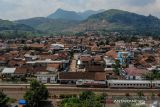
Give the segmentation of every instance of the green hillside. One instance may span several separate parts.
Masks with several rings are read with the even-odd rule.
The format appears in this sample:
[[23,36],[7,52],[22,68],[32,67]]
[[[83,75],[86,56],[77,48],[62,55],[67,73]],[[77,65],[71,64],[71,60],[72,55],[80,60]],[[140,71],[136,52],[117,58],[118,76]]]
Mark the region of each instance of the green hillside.
[[36,17],[38,18],[33,18],[29,19],[16,21],[16,23],[23,24],[30,26],[37,30],[47,33],[61,32],[69,27],[78,25],[79,23],[79,21],[64,20],[60,19],[52,19],[41,17]]
[[76,27],[68,29],[68,31],[79,32],[91,30],[97,30],[101,31],[101,30],[105,31],[114,32],[130,33],[135,34],[154,35],[159,35],[160,33],[160,19],[157,18],[151,15],[147,16],[140,15],[138,14],[125,11],[113,9],[109,10],[108,10],[101,13],[96,14],[91,16],[87,19],[83,21]]

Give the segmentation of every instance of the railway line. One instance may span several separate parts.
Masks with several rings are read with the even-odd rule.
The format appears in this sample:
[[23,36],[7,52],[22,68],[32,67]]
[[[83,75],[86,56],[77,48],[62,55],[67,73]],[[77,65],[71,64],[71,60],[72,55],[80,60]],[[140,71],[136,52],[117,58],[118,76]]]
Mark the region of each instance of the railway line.
[[[93,91],[98,94],[103,93],[107,93],[109,97],[110,96],[125,96],[127,92],[128,93],[133,96],[137,96],[137,94],[140,90],[141,91],[143,92],[145,96],[151,97],[154,92],[155,95],[159,95],[160,91],[160,89],[132,89],[122,88],[124,89],[120,88],[101,88],[85,87],[77,87],[76,85],[62,84],[45,84],[50,94],[50,97],[53,98],[54,98],[55,95],[58,96],[62,94],[79,94],[83,91],[87,91],[88,90]],[[17,100],[23,98],[23,96],[28,89],[29,89],[30,85],[28,84],[0,84],[0,90],[1,90],[9,96],[9,97],[17,99]]]
[[[105,91],[103,90],[109,91],[118,90],[119,92],[119,90],[134,91],[140,90],[141,91],[159,91],[160,93],[160,89],[130,89],[124,88],[126,89],[122,88],[124,89],[118,88],[101,88],[87,87],[76,87],[76,85],[64,84],[45,84],[45,86],[49,89],[75,89],[75,90],[79,89],[84,90],[82,89],[87,90],[85,89],[94,90],[96,91],[97,90],[103,91],[101,90]],[[11,88],[17,89],[21,89],[19,88],[26,89],[27,89],[31,86],[28,84],[0,84],[0,89],[5,89],[3,88],[9,89],[13,89]]]
[[[16,87],[14,86],[18,87],[22,87],[25,88],[30,86],[30,84],[0,84],[0,88],[3,87]],[[56,86],[61,87],[76,87],[76,85],[64,84],[45,84],[45,86],[50,87],[58,87]]]
[[[50,93],[55,93],[56,95],[56,92],[61,93],[66,92],[70,93],[79,92],[77,93],[88,90],[96,92],[100,92],[100,93],[104,92],[109,93],[138,93],[136,92],[141,91],[145,93],[160,93],[160,89],[122,89],[118,88],[120,89],[114,88],[94,88],[88,87],[90,88],[86,87],[77,87],[74,85],[54,84],[46,84],[46,86],[48,89]],[[0,84],[0,90],[4,91],[5,92],[10,92],[8,91],[12,92],[25,91],[29,88],[29,84]]]

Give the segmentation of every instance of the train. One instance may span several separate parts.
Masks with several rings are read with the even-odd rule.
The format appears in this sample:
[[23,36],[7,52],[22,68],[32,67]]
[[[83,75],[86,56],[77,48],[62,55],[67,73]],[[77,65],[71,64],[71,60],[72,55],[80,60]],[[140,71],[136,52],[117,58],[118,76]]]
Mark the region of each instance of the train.
[[[99,81],[91,80],[87,80],[79,79],[81,80],[77,80],[75,84],[44,84],[48,87],[59,86],[64,87],[68,86],[73,87],[75,87],[75,85],[78,87],[86,87],[101,88],[108,88],[123,89],[130,89],[128,88],[133,89],[160,89],[160,80],[151,80],[153,81],[149,80],[113,80]],[[23,87],[24,85],[24,88],[30,86],[30,84],[0,84],[1,87],[10,86],[8,87],[15,86],[19,86]]]
[[103,88],[107,87],[106,84],[107,86],[106,81],[101,81],[87,80],[77,80],[76,82],[76,86],[79,87],[99,87],[99,88],[103,87]]
[[101,88],[101,87],[105,88],[103,87],[108,88],[115,88],[119,89],[117,88],[121,89],[125,88],[138,89],[160,89],[160,80],[152,80],[154,81],[146,80],[109,80],[103,81],[87,80],[77,80],[76,82],[76,86],[79,87],[94,87]]

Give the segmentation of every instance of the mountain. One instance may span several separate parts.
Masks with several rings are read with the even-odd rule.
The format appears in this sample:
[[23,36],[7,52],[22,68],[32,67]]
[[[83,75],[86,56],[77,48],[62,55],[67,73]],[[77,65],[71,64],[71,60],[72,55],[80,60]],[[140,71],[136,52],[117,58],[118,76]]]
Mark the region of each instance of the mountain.
[[41,31],[45,33],[51,33],[67,31],[66,29],[70,28],[71,27],[75,27],[80,24],[82,20],[86,19],[90,16],[97,13],[104,11],[105,10],[94,11],[90,10],[83,12],[75,13],[77,12],[62,10],[63,9],[58,9],[56,12],[47,17],[36,17],[28,19],[18,20],[14,22],[18,24],[23,24],[31,27],[39,31]]
[[85,12],[80,12],[78,13],[83,19],[84,20],[88,18],[89,16],[100,13],[106,11],[102,9],[102,10],[95,11],[91,10],[83,11]]
[[33,31],[35,30],[31,27],[24,24],[17,24],[11,21],[5,20],[0,19],[0,31],[6,31],[13,30],[11,31],[15,30],[28,31]]
[[72,20],[78,20],[78,21],[82,20],[82,17],[80,15],[73,11],[68,11],[60,9],[59,8],[56,12],[48,16],[48,18],[55,19],[59,19]]
[[56,12],[48,16],[47,18],[54,19],[59,19],[68,20],[72,20],[81,21],[86,19],[90,16],[94,14],[100,13],[101,12],[105,10],[100,10],[96,11],[88,10],[89,11],[79,12],[69,11],[61,9],[58,9]]
[[102,30],[111,31],[128,32],[141,33],[156,34],[160,34],[160,19],[157,18],[151,15],[147,16],[140,15],[135,13],[133,13],[126,11],[114,9],[110,9],[110,10],[105,11],[101,13],[95,14],[91,16],[89,16],[89,18],[84,21],[83,21],[76,27],[70,29],[73,31],[77,31],[75,32],[90,30]]
[[[160,33],[160,19],[157,18],[151,15],[147,16],[137,14],[126,11],[114,9],[112,9],[105,11],[104,10],[98,11],[87,11],[79,13],[74,12],[70,11],[69,12],[61,9],[58,9],[55,13],[51,15],[49,16],[50,18],[43,17],[39,17],[22,20],[15,21],[13,25],[16,23],[16,27],[18,25],[26,25],[26,27],[30,26],[29,27],[42,32],[48,34],[56,32],[81,32],[91,30],[101,31],[114,32],[137,34],[154,35],[159,35]],[[14,22],[2,21],[4,23],[9,25]],[[78,18],[82,18],[83,19],[78,19]],[[51,17],[53,15],[52,19]],[[74,16],[78,16],[78,17],[76,17]]]
[[28,19],[23,20],[19,20],[15,22],[19,24],[24,24],[28,26],[32,27],[37,30],[48,33],[59,32],[64,31],[62,30],[66,29],[71,26],[74,27],[74,26],[79,24],[79,23],[78,21],[74,21],[61,19],[53,19],[42,17],[37,17]]
[[35,35],[39,33],[41,32],[39,31],[38,31],[31,27],[27,25],[23,24],[19,24],[11,21],[5,20],[0,19],[0,38],[12,38],[23,37],[27,37]]

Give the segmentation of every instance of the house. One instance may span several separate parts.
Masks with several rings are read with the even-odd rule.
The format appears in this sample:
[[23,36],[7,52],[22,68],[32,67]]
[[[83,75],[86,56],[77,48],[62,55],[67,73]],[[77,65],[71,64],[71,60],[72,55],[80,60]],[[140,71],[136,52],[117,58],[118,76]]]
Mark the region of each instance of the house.
[[36,75],[38,81],[42,82],[43,83],[57,83],[57,74],[43,73],[39,74]]
[[45,66],[37,66],[33,67],[32,71],[29,71],[35,74],[47,73],[48,71],[47,72],[47,67]]
[[120,65],[124,66],[125,68],[130,62],[130,53],[126,51],[122,51],[124,52],[118,52],[118,59],[120,63]]
[[1,73],[2,76],[6,77],[10,77],[14,76],[14,75],[16,68],[7,68],[7,67],[3,69]]
[[113,70],[112,66],[115,62],[115,60],[111,57],[106,56],[102,59],[104,59],[105,65],[104,69],[105,71],[109,70]]
[[104,67],[100,65],[91,65],[86,67],[86,72],[104,72]]
[[39,55],[39,60],[47,60],[45,59],[58,60],[59,59],[59,55],[57,54],[50,55],[48,54],[46,55]]
[[107,52],[106,53],[105,55],[112,58],[117,59],[118,55],[119,54],[115,51],[117,50],[112,50],[114,49],[111,50]]
[[53,50],[63,50],[65,46],[62,44],[51,44],[50,49]]
[[100,50],[105,53],[107,51],[111,50],[111,46],[110,45],[106,45],[104,46],[100,46]]
[[97,53],[99,51],[99,47],[95,45],[96,46],[91,46],[91,52],[93,53]]
[[144,69],[139,69],[135,67],[130,65],[129,68],[125,68],[122,72],[123,72],[122,75],[128,80],[142,80],[145,74],[149,73],[149,71]]
[[58,79],[60,83],[75,83],[77,80],[82,79],[87,79],[101,81],[106,80],[106,77],[105,72],[62,72],[58,73]]
[[36,55],[25,54],[24,56],[26,61],[33,61],[38,59],[38,56]]
[[104,72],[106,73],[106,79],[118,79],[118,77],[114,71],[112,70],[108,70]]
[[78,60],[78,67],[79,69],[83,69],[87,67],[91,62],[92,60],[92,56],[90,55],[81,55],[79,59]]
[[13,50],[17,50],[18,48],[19,47],[15,44],[9,44],[8,43],[7,48]]
[[26,63],[25,60],[21,59],[13,59],[8,62],[8,66],[13,67],[14,67],[17,66],[15,67],[22,66]]
[[96,64],[102,64],[103,63],[103,59],[102,55],[97,55],[93,56],[93,62]]
[[61,64],[59,63],[54,63],[52,64],[48,64],[47,67],[47,71],[56,73],[57,72],[59,71]]
[[115,47],[120,48],[124,48],[126,45],[124,41],[118,41],[116,42],[115,43]]
[[41,50],[45,48],[46,46],[43,44],[27,44],[26,47],[34,50],[34,49],[37,50]]
[[0,66],[6,66],[7,64],[7,60],[4,56],[0,56]]
[[14,73],[14,76],[20,76],[18,77],[22,76],[25,76],[28,72],[27,73],[27,68],[23,67],[17,67]]

